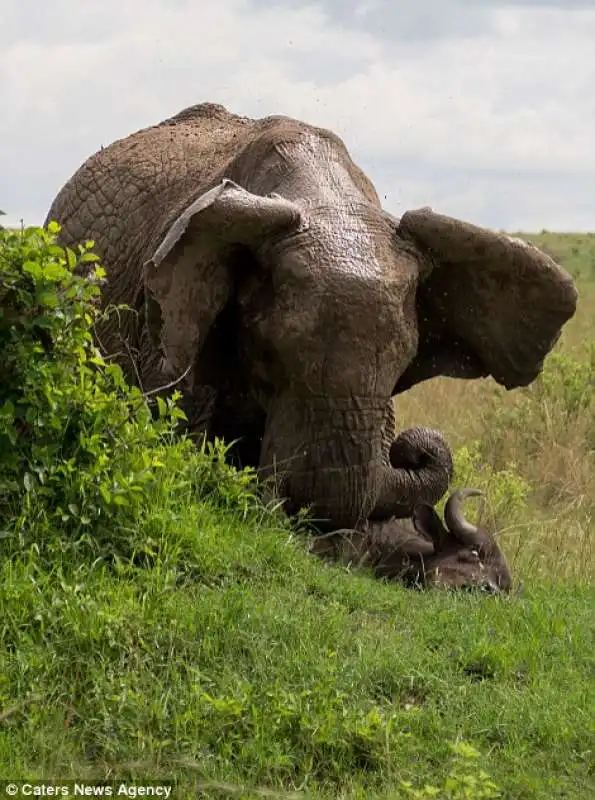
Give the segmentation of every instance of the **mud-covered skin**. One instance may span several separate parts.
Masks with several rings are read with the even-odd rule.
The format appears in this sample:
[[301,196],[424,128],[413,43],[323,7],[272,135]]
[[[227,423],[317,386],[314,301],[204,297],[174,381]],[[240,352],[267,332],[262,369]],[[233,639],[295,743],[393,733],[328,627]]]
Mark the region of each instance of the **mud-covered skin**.
[[575,312],[576,292],[569,275],[536,248],[421,208],[397,220],[382,209],[374,187],[351,159],[342,141],[330,132],[283,116],[251,121],[208,103],[189,108],[169,120],[106,147],[88,159],[58,195],[47,216],[61,223],[64,243],[92,238],[109,275],[103,303],[129,303],[138,313],[119,316],[97,331],[102,345],[146,391],[179,379],[192,429],[211,437],[242,438],[237,453],[244,463],[258,464],[263,474],[274,477],[291,510],[306,504],[332,527],[353,527],[364,519],[411,515],[414,503],[436,503],[447,489],[452,470],[449,449],[439,433],[422,428],[405,431],[396,450],[391,450],[394,427],[392,396],[436,374],[471,378],[492,375],[509,389],[533,381],[565,322]]
[[480,589],[494,594],[510,592],[512,585],[511,574],[505,557],[493,536],[483,529],[468,523],[463,516],[461,504],[466,498],[482,494],[476,489],[463,489],[452,493],[445,507],[445,526],[431,505],[416,506],[411,519],[387,519],[382,521],[364,523],[359,530],[340,530],[313,539],[310,548],[311,553],[324,559],[344,565],[356,565],[370,568],[377,577],[426,588],[438,587],[454,589]]

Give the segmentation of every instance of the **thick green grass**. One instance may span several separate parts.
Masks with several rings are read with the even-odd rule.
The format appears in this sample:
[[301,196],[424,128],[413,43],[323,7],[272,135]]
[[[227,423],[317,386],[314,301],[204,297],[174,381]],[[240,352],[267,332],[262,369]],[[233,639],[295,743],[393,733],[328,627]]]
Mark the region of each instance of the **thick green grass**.
[[[503,397],[491,382],[430,381],[407,394],[397,405],[400,423],[439,422],[457,449],[458,481],[488,489],[488,521],[496,527],[524,592],[501,598],[439,592],[423,593],[376,581],[364,573],[325,565],[307,554],[305,540],[293,535],[286,520],[243,501],[241,490],[225,495],[225,481],[206,496],[164,469],[140,518],[112,537],[137,543],[144,567],[119,559],[97,561],[84,550],[56,549],[50,561],[38,534],[23,537],[24,547],[0,564],[0,779],[175,780],[179,797],[443,798],[492,797],[480,773],[485,770],[506,799],[585,800],[595,795],[593,746],[595,738],[595,591],[592,585],[595,469],[589,343],[595,340],[593,288],[581,281],[581,308],[556,351],[560,358],[544,383]],[[591,238],[580,236],[577,269],[584,276],[591,259]],[[479,757],[461,758],[461,742],[479,751]]]
[[451,744],[463,739],[482,753],[479,763],[510,798],[589,798],[593,737],[593,591],[585,586],[530,586],[510,599],[414,592],[319,563],[282,529],[242,521],[216,507],[173,500],[144,525],[143,535],[154,537],[161,554],[152,569],[117,571],[58,562],[52,572],[37,570],[35,558],[3,566],[0,612],[3,644],[0,673],[5,720],[0,733],[0,776],[38,778],[178,778],[187,792],[197,780],[215,797],[217,784],[244,788],[241,797],[258,797],[257,788],[273,790],[276,797],[291,789],[315,797],[396,797],[399,780],[441,786],[452,765]]

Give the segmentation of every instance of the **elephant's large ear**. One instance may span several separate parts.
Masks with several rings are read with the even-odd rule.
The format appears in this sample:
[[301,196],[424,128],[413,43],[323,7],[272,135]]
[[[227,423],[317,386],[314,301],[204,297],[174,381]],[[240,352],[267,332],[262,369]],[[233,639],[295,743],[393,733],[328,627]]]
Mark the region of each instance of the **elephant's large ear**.
[[398,235],[413,244],[429,268],[418,289],[418,313],[420,333],[419,353],[395,387],[397,393],[420,381],[437,375],[470,378],[492,375],[497,382],[509,389],[529,384],[540,374],[544,359],[558,340],[562,327],[576,312],[577,292],[571,277],[564,269],[536,247],[521,240],[424,209],[404,213],[398,227]]
[[278,196],[265,197],[253,194],[232,181],[227,179],[191,203],[164,232],[164,237],[152,256],[144,265],[146,316],[152,344],[161,350],[169,373],[180,375],[193,364],[215,319],[225,305],[230,295],[234,279],[231,256],[238,246],[249,248],[256,246],[268,237],[297,225],[300,219],[300,210],[295,204]]

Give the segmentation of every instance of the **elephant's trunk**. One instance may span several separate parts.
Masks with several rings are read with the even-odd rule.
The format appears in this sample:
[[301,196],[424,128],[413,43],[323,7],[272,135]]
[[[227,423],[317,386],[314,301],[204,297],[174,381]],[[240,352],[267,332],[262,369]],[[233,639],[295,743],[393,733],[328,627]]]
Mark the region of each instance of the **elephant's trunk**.
[[415,505],[424,503],[432,506],[439,501],[446,491],[453,474],[453,466],[451,452],[441,433],[437,430],[424,427],[416,427],[404,431],[394,440],[389,451],[390,465],[385,468],[375,508],[370,516],[374,519],[385,519],[391,516],[404,518],[412,516]]
[[288,499],[286,509],[293,514],[301,507],[310,507],[313,517],[331,528],[351,528],[366,519],[408,515],[414,504],[421,502],[436,502],[447,489],[452,472],[451,453],[439,433],[422,428],[410,430],[394,441],[391,456],[403,463],[394,468],[390,463],[385,428],[392,402],[390,398],[357,398],[309,397],[305,399],[285,396],[276,399],[267,413],[267,425],[261,453],[261,473],[275,480],[278,493]]

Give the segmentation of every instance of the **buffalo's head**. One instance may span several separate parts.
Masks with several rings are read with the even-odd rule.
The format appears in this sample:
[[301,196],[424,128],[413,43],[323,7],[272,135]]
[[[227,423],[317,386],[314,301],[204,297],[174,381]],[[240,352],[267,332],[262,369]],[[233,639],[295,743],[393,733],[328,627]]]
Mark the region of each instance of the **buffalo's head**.
[[446,503],[443,523],[433,507],[424,504],[415,508],[412,522],[417,532],[433,541],[433,552],[427,555],[420,554],[407,577],[425,586],[440,586],[458,589],[473,588],[494,593],[509,592],[512,584],[510,571],[505,557],[494,537],[485,529],[472,524],[465,519],[460,505],[467,498],[484,494],[477,489],[467,488],[453,492]]
[[409,586],[461,589],[477,589],[492,593],[509,592],[513,583],[506,559],[495,539],[488,531],[467,521],[463,515],[461,504],[466,498],[483,494],[476,489],[466,488],[452,493],[445,506],[445,525],[432,506],[425,504],[416,506],[411,520],[392,518],[377,522],[368,522],[359,530],[339,530],[314,539],[310,551],[318,556],[345,564],[358,564],[372,568],[377,577],[401,581]]

